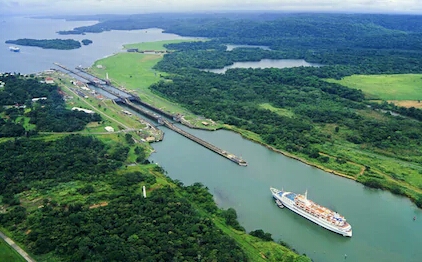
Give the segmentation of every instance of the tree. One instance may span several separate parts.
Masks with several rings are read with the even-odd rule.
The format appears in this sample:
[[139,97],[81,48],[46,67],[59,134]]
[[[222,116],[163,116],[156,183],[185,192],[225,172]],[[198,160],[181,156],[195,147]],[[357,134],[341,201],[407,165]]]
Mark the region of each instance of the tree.
[[125,139],[127,143],[131,145],[135,143],[134,142],[132,135],[127,133],[126,135],[125,133]]
[[422,194],[420,194],[416,200],[415,203],[419,208],[422,208]]
[[251,231],[249,234],[253,236],[257,237],[265,241],[273,241],[273,240],[270,233],[266,233],[261,229],[257,229],[259,230]]
[[226,224],[232,227],[237,230],[243,231],[245,230],[244,228],[240,226],[239,222],[237,220],[237,214],[234,208],[228,208],[227,210],[223,211],[222,215],[225,220]]

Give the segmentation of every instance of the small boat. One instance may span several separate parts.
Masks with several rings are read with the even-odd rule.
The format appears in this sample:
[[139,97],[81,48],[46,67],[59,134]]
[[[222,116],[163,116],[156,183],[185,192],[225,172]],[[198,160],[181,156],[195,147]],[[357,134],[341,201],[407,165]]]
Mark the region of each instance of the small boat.
[[278,199],[276,199],[275,202],[279,208],[284,208],[284,206],[280,200]]
[[19,47],[11,46],[9,48],[10,51],[15,52],[19,52],[20,50],[20,48]]

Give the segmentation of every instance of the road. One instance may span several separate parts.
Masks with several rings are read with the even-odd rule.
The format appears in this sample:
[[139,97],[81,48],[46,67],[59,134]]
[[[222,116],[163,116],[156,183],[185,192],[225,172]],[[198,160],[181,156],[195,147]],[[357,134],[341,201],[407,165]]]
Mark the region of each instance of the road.
[[0,233],[0,237],[5,240],[8,244],[18,252],[26,261],[31,262],[35,262],[35,260],[30,257],[27,253],[16,244],[13,240],[6,236],[1,232]]

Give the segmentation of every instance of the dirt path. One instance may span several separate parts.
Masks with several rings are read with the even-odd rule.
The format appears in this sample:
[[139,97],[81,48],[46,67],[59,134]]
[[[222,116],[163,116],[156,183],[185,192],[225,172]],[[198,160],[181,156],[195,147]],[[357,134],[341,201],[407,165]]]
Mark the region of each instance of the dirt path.
[[1,232],[0,233],[0,237],[5,240],[6,244],[7,243],[21,255],[26,261],[31,262],[35,262],[35,260],[30,257],[27,253],[16,244],[13,240],[6,236]]

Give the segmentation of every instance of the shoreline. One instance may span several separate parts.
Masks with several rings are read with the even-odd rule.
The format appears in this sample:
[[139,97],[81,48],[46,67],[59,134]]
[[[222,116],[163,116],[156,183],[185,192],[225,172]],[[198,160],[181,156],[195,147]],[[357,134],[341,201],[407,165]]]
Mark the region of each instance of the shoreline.
[[[332,169],[326,168],[320,165],[315,164],[307,160],[300,157],[281,150],[275,148],[262,142],[247,136],[237,130],[229,125],[224,125],[223,129],[234,132],[238,134],[243,138],[253,142],[261,145],[274,152],[281,154],[286,157],[296,160],[311,167],[313,167],[328,173],[344,178],[351,180],[363,185],[364,187],[368,187],[368,186],[363,183],[358,181],[358,177],[350,176]],[[374,188],[384,191],[390,192],[391,194],[404,197],[410,200],[418,209],[422,209],[422,207],[417,206],[417,199],[411,193],[405,192],[401,194],[397,194],[392,191],[391,188]],[[412,189],[412,185],[403,185],[404,189],[410,190],[416,194],[418,194],[417,190]],[[388,181],[393,178],[387,176]],[[359,176],[363,174],[359,174]],[[396,184],[399,185],[401,184]]]
[[265,147],[270,150],[292,159],[299,161],[307,165],[321,170],[328,173],[355,181],[357,180],[356,178],[337,171],[330,169],[324,167],[310,162],[298,156],[294,155],[282,150],[274,148],[274,147],[257,140],[244,135],[243,133],[239,132],[232,128],[228,125],[224,125],[223,129],[234,132],[242,136],[242,138],[246,139],[255,143],[257,143]]

